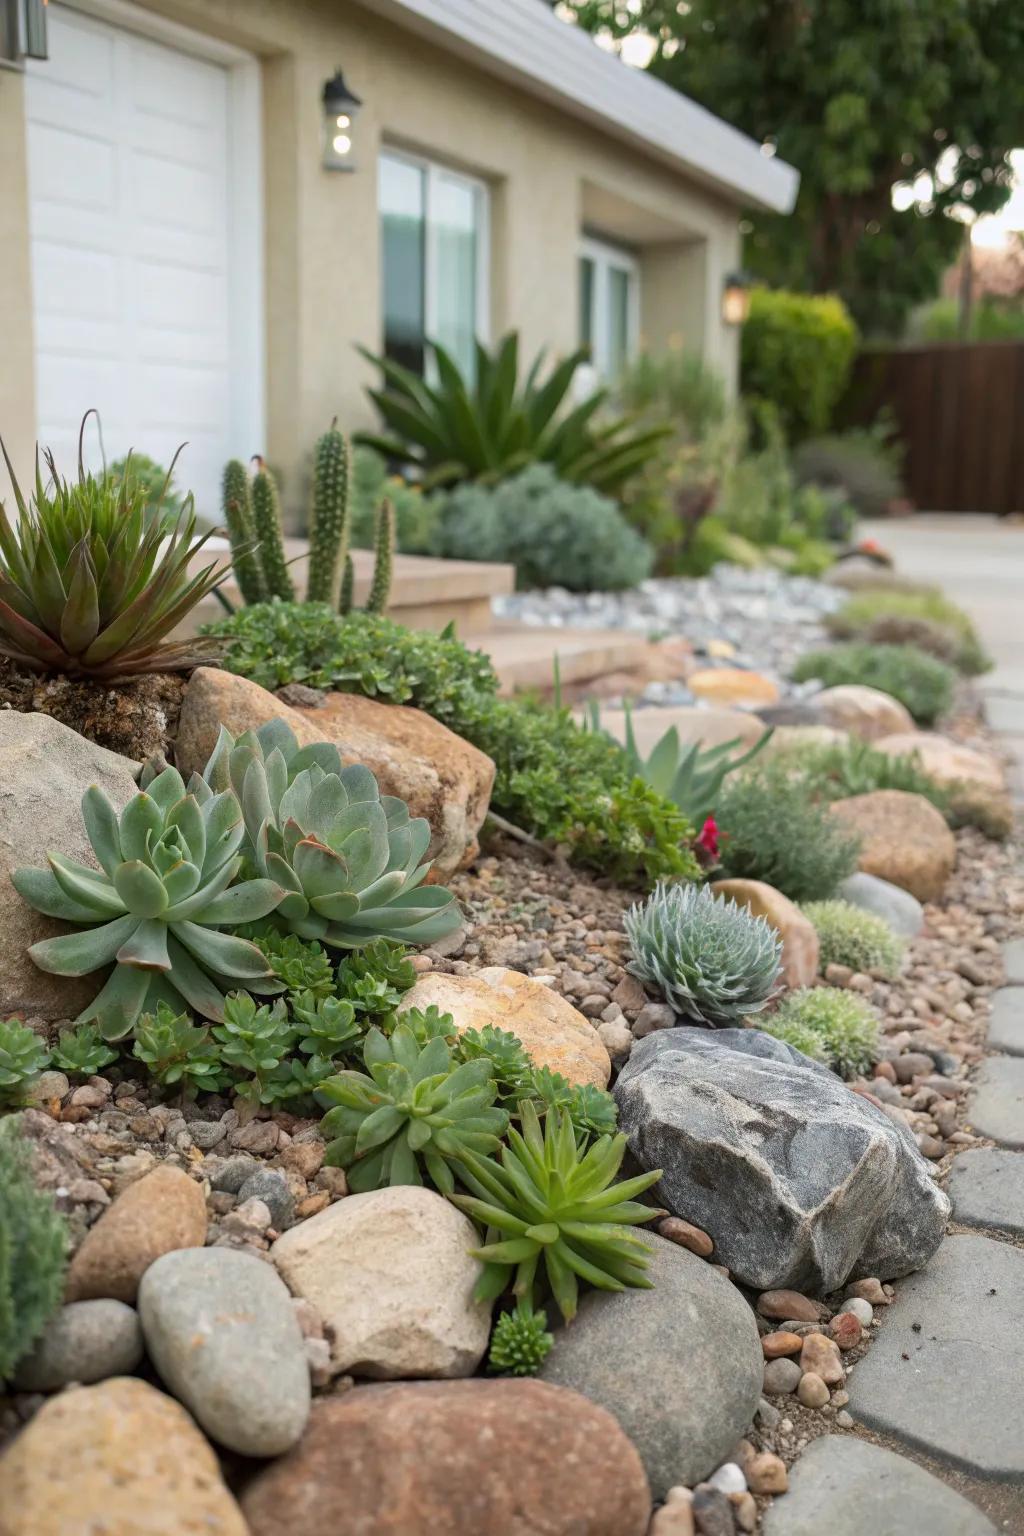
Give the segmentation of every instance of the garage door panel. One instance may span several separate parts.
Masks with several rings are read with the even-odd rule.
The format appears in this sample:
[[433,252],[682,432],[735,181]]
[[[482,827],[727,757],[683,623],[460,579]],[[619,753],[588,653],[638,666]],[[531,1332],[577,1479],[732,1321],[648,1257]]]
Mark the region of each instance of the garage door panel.
[[[126,417],[122,407],[124,399],[124,382],[117,357],[71,356],[66,353],[56,354],[41,350],[37,355],[36,368],[38,387],[48,401],[48,419],[50,430],[44,440],[44,446],[50,445],[54,428],[76,429],[84,412],[94,406],[100,411],[105,433],[117,430]],[[72,465],[68,464],[66,473],[70,473]]]
[[110,94],[114,77],[116,33],[111,29],[100,29],[88,19],[62,11],[57,25],[48,28],[48,57],[45,79],[52,87],[65,86],[78,94],[104,97]]
[[36,296],[37,314],[63,322],[80,320],[116,322],[119,308],[118,267],[107,252],[76,248],[40,239],[36,243],[33,277],[42,290]]
[[87,135],[71,129],[42,124],[38,126],[29,141],[29,174],[34,198],[54,205],[115,212],[117,200],[116,151],[108,139]]
[[[215,163],[225,157],[225,142],[216,136],[211,137],[211,130],[189,123],[181,123],[156,115],[136,113],[133,122],[133,137],[137,154],[196,168],[201,171],[208,169],[212,159]],[[216,146],[215,152],[211,153],[211,144]]]
[[221,388],[221,369],[213,367],[162,364],[158,367],[143,364],[137,371],[138,396],[137,407],[140,419],[152,426],[167,428],[179,425],[188,433],[204,430],[227,429],[226,403]]
[[222,178],[203,167],[186,165],[153,155],[134,154],[132,158],[131,171],[139,217],[150,223],[201,235],[217,233],[223,241],[226,222],[225,190]]
[[140,262],[136,268],[138,283],[138,318],[143,325],[177,330],[194,336],[196,332],[219,339],[221,344],[220,360],[227,362],[226,285],[224,273],[194,270],[162,263]]

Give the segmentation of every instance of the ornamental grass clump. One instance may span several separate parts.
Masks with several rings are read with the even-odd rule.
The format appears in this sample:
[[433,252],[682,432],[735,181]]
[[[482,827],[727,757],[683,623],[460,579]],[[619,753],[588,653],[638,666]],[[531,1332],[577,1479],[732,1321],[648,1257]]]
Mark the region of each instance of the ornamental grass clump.
[[50,1196],[36,1189],[33,1179],[31,1147],[23,1133],[20,1117],[9,1117],[0,1123],[0,1383],[10,1378],[16,1366],[38,1340],[49,1317],[58,1309],[62,1301],[67,1260],[67,1229]]
[[859,841],[845,830],[816,797],[813,784],[804,774],[790,772],[786,763],[769,762],[728,778],[721,789],[716,815],[719,832],[719,860],[723,878],[749,878],[771,884],[797,903],[831,897],[839,883],[856,869]]
[[212,533],[198,534],[191,495],[171,521],[150,515],[148,490],[131,472],[130,456],[119,479],[85,472],[80,434],[77,482],[63,481],[49,452],[43,455],[51,478],[45,487],[37,465],[35,489],[27,503],[3,449],[18,515],[14,526],[0,503],[0,651],[33,671],[112,681],[145,673],[180,670],[208,661],[217,648],[202,640],[173,641],[168,638],[189,612],[221,583],[227,574],[214,560],[192,576],[190,567]]
[[650,898],[628,910],[623,921],[631,949],[630,972],[661,993],[677,1014],[686,1019],[714,1027],[732,1025],[764,1009],[777,990],[782,948],[781,938],[764,917],[756,917],[735,902],[713,894],[708,886],[659,885]]
[[[787,1042],[815,1059],[825,1061],[841,1078],[850,1079],[865,1074],[878,1057],[879,1020],[873,1009],[857,994],[832,987],[802,988],[787,995],[773,1015],[763,1026],[766,1032]],[[817,1046],[813,1052],[806,1047],[809,1040]]]
[[803,911],[814,927],[819,941],[819,965],[822,972],[828,964],[838,964],[859,972],[877,973],[891,980],[898,974],[903,956],[905,945],[884,920],[845,901],[830,900],[805,904]]

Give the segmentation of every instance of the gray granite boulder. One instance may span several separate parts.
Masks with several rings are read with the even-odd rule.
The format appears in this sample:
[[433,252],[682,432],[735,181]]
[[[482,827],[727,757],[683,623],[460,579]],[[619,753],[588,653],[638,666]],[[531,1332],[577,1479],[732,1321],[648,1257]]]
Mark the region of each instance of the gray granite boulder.
[[544,1380],[573,1389],[611,1412],[640,1452],[655,1499],[663,1499],[671,1486],[695,1484],[710,1474],[724,1459],[749,1426],[760,1399],[764,1361],[753,1311],[734,1286],[702,1259],[654,1234],[643,1234],[652,1251],[648,1273],[654,1288],[614,1294],[592,1291],[583,1296],[573,1324],[555,1329],[555,1344],[541,1372]]
[[21,1360],[15,1372],[14,1385],[20,1391],[45,1392],[57,1390],[72,1382],[87,1385],[112,1377],[131,1375],[142,1359],[143,1345],[138,1315],[132,1307],[111,1297],[68,1303],[52,1316],[30,1354]]
[[679,1028],[658,1032],[637,1043],[615,1086],[622,1128],[640,1166],[665,1170],[654,1195],[671,1211],[705,1230],[715,1242],[715,1256],[739,1282],[755,1288],[829,1292],[856,1276],[900,1277],[924,1265],[941,1241],[950,1206],[908,1132],[826,1070],[756,1030]]
[[915,896],[888,881],[864,872],[856,872],[840,883],[835,896],[884,920],[895,934],[907,939],[917,936],[924,928],[924,909]]

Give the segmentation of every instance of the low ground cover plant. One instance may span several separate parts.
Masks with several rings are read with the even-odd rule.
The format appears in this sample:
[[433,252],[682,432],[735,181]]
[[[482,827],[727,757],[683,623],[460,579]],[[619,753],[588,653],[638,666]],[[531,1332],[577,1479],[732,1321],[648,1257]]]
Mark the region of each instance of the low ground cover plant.
[[840,881],[856,869],[858,844],[829,813],[827,805],[813,795],[806,776],[788,771],[784,762],[768,760],[725,779],[715,816],[719,827],[719,855],[722,877],[758,879],[772,885],[797,902],[830,898]]
[[66,1226],[49,1196],[36,1189],[32,1175],[32,1153],[17,1115],[0,1120],[0,1383],[10,1378],[19,1361],[32,1349],[48,1318],[60,1304],[63,1295],[67,1248]]
[[910,643],[942,660],[952,662],[961,672],[975,676],[989,669],[992,663],[984,651],[972,622],[966,613],[939,591],[908,593],[884,590],[863,591],[850,596],[838,612],[828,617],[827,626],[835,636],[878,642]]
[[897,975],[902,961],[905,945],[884,920],[840,899],[805,904],[803,911],[814,927],[819,941],[819,966],[822,971],[831,963],[849,967],[854,972],[877,973],[891,979]]
[[867,1002],[857,994],[831,987],[811,987],[797,990],[787,995],[774,1013],[763,1026],[767,1032],[793,1046],[804,1054],[829,1066],[845,1080],[865,1074],[877,1058],[879,1030],[877,1015]]
[[952,668],[912,645],[875,644],[852,641],[823,650],[811,651],[800,657],[793,671],[794,681],[817,679],[826,687],[848,684],[863,684],[887,693],[901,701],[920,725],[932,725],[952,704],[956,675]]

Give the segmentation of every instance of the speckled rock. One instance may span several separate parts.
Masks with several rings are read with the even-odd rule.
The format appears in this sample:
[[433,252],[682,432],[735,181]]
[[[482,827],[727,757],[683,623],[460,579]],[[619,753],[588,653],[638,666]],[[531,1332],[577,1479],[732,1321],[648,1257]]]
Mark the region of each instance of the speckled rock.
[[977,783],[996,791],[1004,789],[1005,777],[1001,766],[995,758],[940,734],[922,731],[910,731],[885,735],[874,743],[875,749],[889,756],[899,757],[913,753],[917,755],[925,772],[940,783],[963,782]]
[[221,1478],[217,1457],[182,1406],[141,1380],[123,1377],[59,1394],[39,1411],[0,1459],[0,1528],[5,1536],[77,1536],[88,1531],[110,1536],[140,1536],[144,1524],[145,1536],[248,1536],[246,1523]]
[[305,1426],[310,1407],[310,1384],[303,1337],[287,1288],[271,1266],[259,1258],[224,1248],[210,1248],[172,1252],[155,1261],[143,1276],[139,1293],[139,1310],[148,1354],[164,1382],[187,1407],[210,1437],[240,1454],[259,1457],[280,1455],[297,1442]]
[[180,1169],[161,1165],[124,1189],[88,1233],[70,1263],[67,1284],[67,1300],[112,1297],[130,1304],[135,1301],[140,1280],[151,1263],[164,1254],[178,1249],[202,1247],[206,1240],[207,1216],[202,1187]]
[[650,1512],[649,1490],[637,1452],[610,1415],[574,1393],[536,1380],[409,1382],[364,1387],[315,1403],[308,1432],[295,1450],[256,1475],[241,1500],[252,1536],[278,1536],[285,1530],[337,1536],[421,1536],[433,1530],[446,1536],[618,1536],[645,1536]]
[[648,1273],[654,1288],[613,1294],[596,1291],[585,1293],[573,1324],[556,1329],[554,1346],[542,1370],[542,1379],[574,1389],[612,1413],[640,1451],[655,1498],[663,1498],[672,1485],[698,1483],[719,1465],[750,1423],[762,1389],[763,1357],[753,1312],[734,1286],[707,1263],[663,1238],[644,1233],[652,1249]]
[[21,1360],[15,1373],[14,1384],[18,1391],[54,1391],[74,1381],[85,1386],[115,1376],[131,1375],[142,1359],[143,1341],[137,1312],[122,1302],[111,1299],[97,1299],[69,1303],[48,1320],[44,1332],[29,1355]]
[[954,867],[956,856],[956,842],[941,813],[923,796],[899,790],[876,790],[836,802],[830,807],[831,813],[846,829],[861,836],[861,849],[858,862],[861,870],[885,879],[909,892],[922,902],[938,900]]
[[901,702],[883,691],[864,685],[846,684],[824,689],[814,696],[814,705],[819,714],[829,725],[846,731],[862,740],[873,742],[895,733],[915,732],[913,717]]
[[451,1012],[457,1030],[480,1029],[490,1024],[516,1035],[536,1065],[549,1067],[574,1083],[591,1083],[604,1088],[612,1072],[609,1054],[592,1023],[555,990],[521,973],[499,966],[490,966],[463,977],[434,972],[423,975],[403,997],[398,1012],[435,1005],[443,1012]]
[[819,941],[813,925],[794,903],[773,886],[761,881],[745,879],[727,879],[713,882],[711,888],[715,894],[733,900],[756,916],[763,916],[783,940],[781,980],[788,989],[797,989],[812,985],[818,973]]
[[740,1281],[761,1291],[778,1288],[828,1292],[859,1274],[893,1278],[920,1267],[940,1243],[949,1207],[907,1130],[827,1071],[757,1030],[675,1028],[638,1041],[615,1086],[621,1126],[641,1167],[665,1170],[655,1193],[660,1202],[713,1237],[716,1258]]
[[440,1195],[426,1188],[398,1186],[345,1198],[289,1230],[274,1243],[270,1255],[293,1294],[313,1302],[332,1334],[332,1370],[381,1379],[400,1377],[455,1377],[471,1375],[481,1360],[489,1340],[491,1306],[472,1299],[481,1264],[468,1251],[480,1243],[471,1221]]

